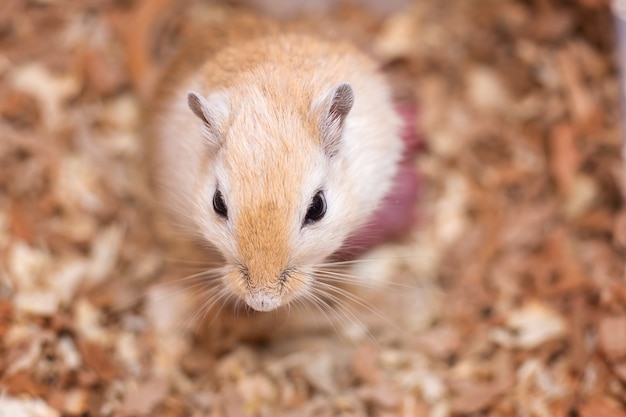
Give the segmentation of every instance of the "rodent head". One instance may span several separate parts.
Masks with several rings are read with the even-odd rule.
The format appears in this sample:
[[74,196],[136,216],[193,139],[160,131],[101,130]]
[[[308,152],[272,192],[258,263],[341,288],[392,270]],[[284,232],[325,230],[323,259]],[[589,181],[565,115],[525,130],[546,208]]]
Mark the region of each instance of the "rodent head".
[[350,211],[350,192],[342,182],[342,176],[349,167],[340,149],[345,122],[355,100],[350,84],[342,83],[308,96],[318,99],[289,100],[273,96],[261,87],[247,87],[245,93],[228,91],[217,92],[205,97],[193,91],[188,93],[188,106],[200,121],[202,136],[206,146],[206,162],[198,183],[195,217],[204,237],[218,248],[226,260],[223,275],[225,286],[254,310],[265,311],[272,310],[306,293],[311,284],[314,267],[338,249],[358,221],[358,209],[353,217],[345,214]]

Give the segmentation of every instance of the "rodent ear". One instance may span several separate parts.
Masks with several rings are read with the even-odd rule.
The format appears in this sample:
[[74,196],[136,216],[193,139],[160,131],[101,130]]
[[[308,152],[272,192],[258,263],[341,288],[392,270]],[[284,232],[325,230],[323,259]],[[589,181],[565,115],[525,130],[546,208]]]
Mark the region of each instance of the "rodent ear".
[[218,127],[219,124],[224,122],[228,118],[229,106],[225,98],[220,93],[213,93],[206,99],[198,93],[191,91],[187,95],[188,101],[188,105],[194,114],[203,121],[203,133],[208,143],[214,146],[220,146],[223,140],[223,137]]
[[347,83],[341,83],[334,87],[324,100],[322,104],[322,114],[320,122],[321,143],[325,152],[328,156],[332,156],[337,153],[342,134],[344,122],[354,103],[354,95],[352,87]]

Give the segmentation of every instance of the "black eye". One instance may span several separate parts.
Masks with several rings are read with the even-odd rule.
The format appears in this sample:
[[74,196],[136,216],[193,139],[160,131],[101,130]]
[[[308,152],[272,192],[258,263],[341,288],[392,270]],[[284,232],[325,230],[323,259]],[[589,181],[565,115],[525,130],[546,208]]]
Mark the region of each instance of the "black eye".
[[324,195],[322,191],[318,191],[313,198],[309,206],[305,217],[304,224],[307,225],[312,223],[318,221],[323,218],[326,212],[326,201]]
[[223,197],[222,193],[218,190],[217,189],[213,197],[213,207],[216,213],[220,216],[224,218],[227,218],[227,208],[225,203]]

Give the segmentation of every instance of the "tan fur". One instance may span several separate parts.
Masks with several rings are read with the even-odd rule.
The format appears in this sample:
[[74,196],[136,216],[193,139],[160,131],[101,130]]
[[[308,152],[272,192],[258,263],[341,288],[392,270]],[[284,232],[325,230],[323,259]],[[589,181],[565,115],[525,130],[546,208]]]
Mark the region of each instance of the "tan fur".
[[[400,156],[402,145],[398,135],[399,121],[393,110],[387,85],[377,72],[375,63],[346,42],[324,40],[256,18],[242,17],[240,21],[230,22],[227,27],[213,27],[205,39],[194,38],[200,45],[183,52],[164,78],[151,123],[155,144],[155,172],[164,191],[165,201],[180,223],[210,241],[223,253],[227,263],[224,282],[232,292],[259,311],[273,309],[304,293],[312,281],[311,266],[322,261],[340,247],[344,239],[365,221],[388,190]],[[337,84],[349,82],[355,93],[355,104],[346,119],[341,153],[330,158],[323,151],[320,142],[321,101]],[[201,122],[186,105],[186,95],[191,89],[206,97],[217,92],[228,98],[229,116],[217,126],[225,140],[217,151],[208,146],[200,134]],[[312,195],[323,186],[329,205],[327,216],[317,224],[304,227],[302,222]],[[222,192],[228,209],[228,221],[218,217],[212,207],[212,197],[217,185]]]

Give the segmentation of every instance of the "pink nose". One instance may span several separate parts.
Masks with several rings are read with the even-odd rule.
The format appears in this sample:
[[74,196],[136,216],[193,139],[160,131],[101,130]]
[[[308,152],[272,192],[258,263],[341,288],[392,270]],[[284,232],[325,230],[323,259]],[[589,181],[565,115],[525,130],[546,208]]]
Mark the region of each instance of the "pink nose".
[[261,291],[256,291],[246,296],[246,302],[249,306],[255,310],[264,312],[271,311],[279,307],[282,303],[279,297],[267,294]]

